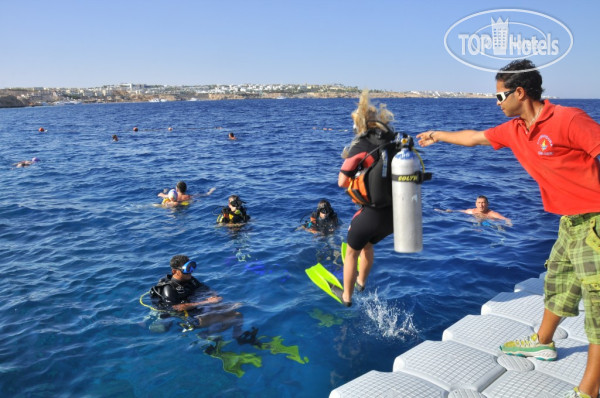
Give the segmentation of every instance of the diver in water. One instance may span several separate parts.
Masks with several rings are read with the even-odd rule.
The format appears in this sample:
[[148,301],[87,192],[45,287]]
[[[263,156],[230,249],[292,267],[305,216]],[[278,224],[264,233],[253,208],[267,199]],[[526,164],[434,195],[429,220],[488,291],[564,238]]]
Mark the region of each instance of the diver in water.
[[310,232],[328,234],[334,232],[338,225],[338,218],[329,201],[323,199],[318,203],[317,210],[311,214],[310,219],[303,227]]
[[231,195],[228,199],[228,206],[223,208],[221,212],[217,218],[217,223],[224,224],[241,224],[246,222],[250,220],[250,216],[246,213],[246,209],[243,205],[245,202],[241,200],[238,195]]
[[216,295],[209,287],[192,276],[197,264],[184,255],[174,255],[170,261],[171,273],[160,279],[158,283],[150,289],[150,296],[160,310],[170,310],[187,312],[197,320],[196,326],[200,328],[211,327],[210,332],[217,332],[225,330],[233,326],[233,337],[238,338],[241,334],[241,326],[243,322],[243,317],[241,313],[234,311],[235,305],[229,305],[229,309],[227,305],[214,305],[222,301],[222,297]]

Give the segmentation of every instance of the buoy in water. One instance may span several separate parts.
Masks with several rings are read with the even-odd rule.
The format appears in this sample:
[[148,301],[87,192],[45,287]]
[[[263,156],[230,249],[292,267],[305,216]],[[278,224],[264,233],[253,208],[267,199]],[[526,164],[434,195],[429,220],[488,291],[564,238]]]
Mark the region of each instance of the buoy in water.
[[46,130],[42,127],[40,127],[38,131],[40,132],[44,132]]

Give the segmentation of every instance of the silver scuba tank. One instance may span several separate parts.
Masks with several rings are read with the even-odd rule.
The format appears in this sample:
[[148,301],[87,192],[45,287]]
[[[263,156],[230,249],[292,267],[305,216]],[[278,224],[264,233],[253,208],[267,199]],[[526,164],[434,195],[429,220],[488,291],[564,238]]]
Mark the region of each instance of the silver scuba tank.
[[392,181],[393,217],[394,233],[394,251],[401,253],[412,253],[421,251],[423,247],[422,223],[421,183],[423,180],[423,174],[420,170],[420,164],[419,160],[412,151],[410,146],[403,146],[402,149],[395,155],[391,163]]

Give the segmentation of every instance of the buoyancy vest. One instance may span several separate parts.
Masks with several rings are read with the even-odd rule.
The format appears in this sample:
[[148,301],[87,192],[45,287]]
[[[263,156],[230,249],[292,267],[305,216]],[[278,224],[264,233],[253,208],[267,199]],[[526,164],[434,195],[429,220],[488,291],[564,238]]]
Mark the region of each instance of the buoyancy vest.
[[[199,288],[203,287],[208,289],[208,287],[193,277],[189,281],[179,282],[173,279],[171,273],[165,277],[160,279],[157,285],[153,286],[150,291],[150,297],[157,298],[165,302],[174,303],[179,303],[183,302]],[[168,285],[171,286],[177,294],[177,299],[175,300],[171,297],[166,297],[164,294],[164,287]]]
[[307,223],[306,228],[313,229],[322,232],[330,232],[336,229],[338,222],[338,218],[336,213],[332,211],[327,217],[323,218],[320,217],[318,212],[314,212],[311,214],[310,221]]
[[365,139],[378,146],[364,156],[363,161],[370,155],[376,159],[369,167],[358,171],[350,181],[347,192],[354,202],[360,205],[378,208],[384,208],[392,205],[391,177],[391,161],[401,148],[400,143],[392,140],[388,134],[383,134],[377,133],[377,130],[370,130]]
[[243,207],[236,209],[233,213],[229,207],[223,207],[221,214],[217,218],[217,223],[240,223],[247,222],[250,218],[250,216],[246,214],[246,209]]

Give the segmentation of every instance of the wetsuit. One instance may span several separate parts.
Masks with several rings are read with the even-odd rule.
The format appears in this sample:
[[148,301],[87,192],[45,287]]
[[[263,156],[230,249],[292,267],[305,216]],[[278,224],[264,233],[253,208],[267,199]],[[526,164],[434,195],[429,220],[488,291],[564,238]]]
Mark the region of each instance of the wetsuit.
[[307,229],[323,233],[328,233],[332,232],[336,229],[338,225],[338,221],[337,214],[333,212],[329,214],[325,218],[321,218],[318,211],[316,211],[311,214],[310,220],[306,226]]
[[[392,205],[381,208],[364,206],[354,215],[349,228],[347,236],[347,242],[349,246],[356,250],[362,250],[368,243],[375,244],[387,236],[393,233],[393,218]],[[379,159],[379,154],[376,148],[385,142],[378,143],[376,140],[363,136],[350,149],[348,155],[339,171],[348,177],[353,178],[359,170],[365,169],[375,162]]]
[[165,307],[177,304],[186,303],[190,302],[190,298],[193,296],[195,300],[201,300],[206,297],[210,296],[210,288],[193,277],[190,280],[182,281],[174,279],[170,274],[160,280],[157,285],[151,288],[150,293],[152,298],[158,299],[159,305]]
[[246,214],[246,211],[244,207],[237,209],[233,213],[229,207],[224,207],[221,214],[218,216],[217,221],[219,223],[224,223],[237,224],[247,222],[250,218],[250,216]]

